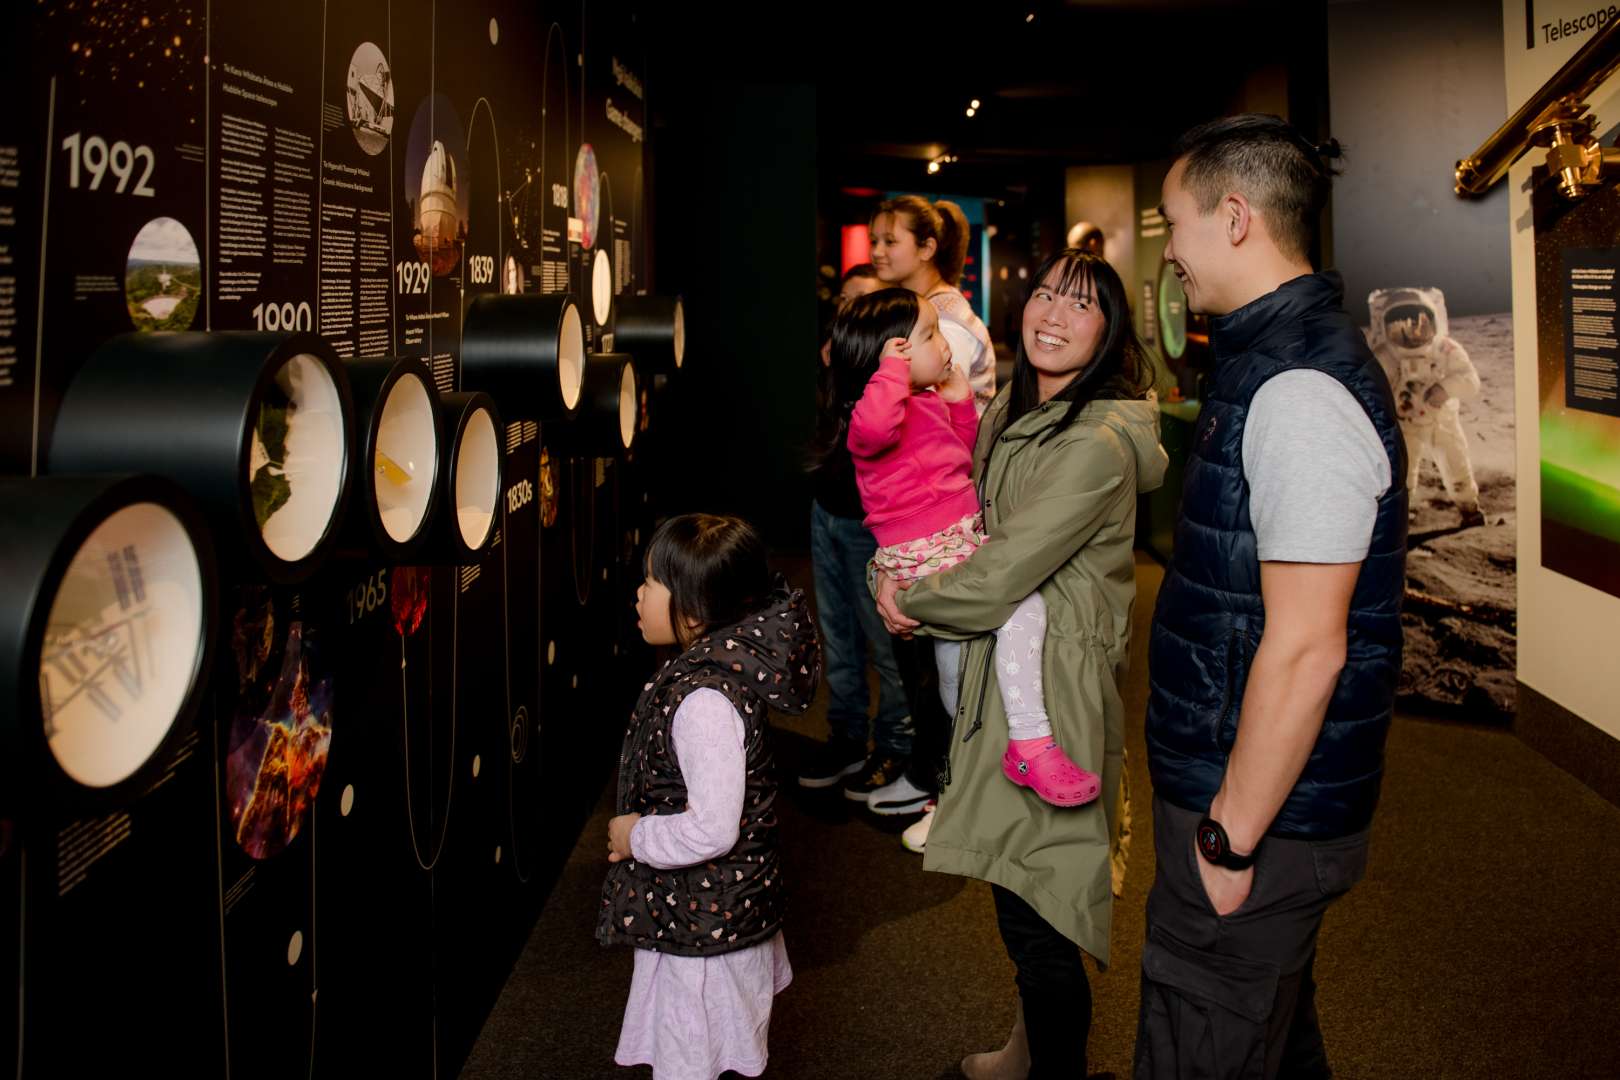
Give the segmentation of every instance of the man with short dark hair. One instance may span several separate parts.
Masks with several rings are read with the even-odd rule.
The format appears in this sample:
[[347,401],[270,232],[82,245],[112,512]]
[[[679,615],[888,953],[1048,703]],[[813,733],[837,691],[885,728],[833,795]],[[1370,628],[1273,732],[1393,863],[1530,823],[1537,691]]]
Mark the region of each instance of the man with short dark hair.
[[1387,379],[1343,306],[1339,276],[1313,272],[1309,258],[1333,173],[1322,151],[1277,117],[1250,115],[1217,120],[1185,134],[1163,188],[1163,212],[1171,231],[1165,254],[1186,291],[1190,310],[1210,315],[1215,367],[1192,443],[1172,560],[1158,599],[1150,646],[1150,696],[1146,732],[1153,784],[1157,873],[1148,904],[1135,1075],[1140,1080],[1191,1077],[1330,1077],[1314,1004],[1312,967],[1322,914],[1363,875],[1400,661],[1407,506],[1405,452]]

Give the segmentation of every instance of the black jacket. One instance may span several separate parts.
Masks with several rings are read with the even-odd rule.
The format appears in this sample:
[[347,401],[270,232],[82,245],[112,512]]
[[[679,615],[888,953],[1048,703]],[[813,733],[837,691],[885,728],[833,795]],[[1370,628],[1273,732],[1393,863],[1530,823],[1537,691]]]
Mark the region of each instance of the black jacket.
[[1401,602],[1404,594],[1407,521],[1406,454],[1387,380],[1358,327],[1344,313],[1339,275],[1324,272],[1300,277],[1211,324],[1216,369],[1193,436],[1171,564],[1158,598],[1150,644],[1150,696],[1146,733],[1155,793],[1186,810],[1205,811],[1220,787],[1236,733],[1248,672],[1266,623],[1241,449],[1248,406],[1260,385],[1285,370],[1320,370],[1342,383],[1366,410],[1391,460],[1391,488],[1380,498],[1372,540],[1351,600],[1346,661],[1309,762],[1269,830],[1276,835],[1320,840],[1351,834],[1368,826],[1380,793],[1385,743],[1402,656]]
[[768,707],[799,714],[810,705],[821,675],[820,645],[802,593],[780,586],[770,605],[736,626],[722,628],[698,640],[646,684],[629,722],[620,763],[617,814],[679,814],[687,808],[687,791],[669,731],[675,712],[688,693],[706,686],[726,695],[744,721],[747,778],[738,842],[725,856],[696,866],[661,871],[635,859],[611,865],[604,885],[597,937],[605,945],[617,943],[682,955],[718,955],[767,941],[780,929],[782,885],[775,802],[777,788],[767,720]]

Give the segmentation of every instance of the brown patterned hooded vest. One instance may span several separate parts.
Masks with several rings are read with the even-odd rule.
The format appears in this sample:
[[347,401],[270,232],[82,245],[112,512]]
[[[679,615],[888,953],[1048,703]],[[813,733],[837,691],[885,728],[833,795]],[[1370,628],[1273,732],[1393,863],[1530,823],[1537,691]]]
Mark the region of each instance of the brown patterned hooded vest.
[[689,693],[704,686],[722,692],[744,720],[746,784],[738,842],[725,856],[691,867],[662,870],[633,859],[611,865],[604,885],[597,937],[604,945],[622,944],[680,955],[719,955],[768,941],[780,928],[782,919],[781,861],[777,838],[775,762],[769,746],[768,708],[799,714],[808,707],[821,677],[820,645],[801,590],[789,592],[781,581],[768,606],[740,623],[710,632],[664,666],[642,692],[628,724],[620,766],[617,814],[679,814],[687,808],[687,791],[669,731],[677,708]]

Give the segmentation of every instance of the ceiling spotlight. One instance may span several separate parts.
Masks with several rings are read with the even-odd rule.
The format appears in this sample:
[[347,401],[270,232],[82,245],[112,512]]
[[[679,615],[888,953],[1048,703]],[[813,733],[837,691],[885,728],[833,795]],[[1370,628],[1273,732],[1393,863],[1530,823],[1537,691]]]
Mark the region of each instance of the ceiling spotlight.
[[966,116],[970,118],[974,116],[976,112],[976,108],[970,106],[966,111]]
[[977,110],[981,107],[981,103],[979,99],[973,99],[970,103],[969,108],[973,110]]
[[930,175],[938,172],[940,167],[940,162],[936,160],[928,162],[927,171]]
[[1032,23],[1035,18],[1035,14],[1032,12],[1026,15],[1026,23]]

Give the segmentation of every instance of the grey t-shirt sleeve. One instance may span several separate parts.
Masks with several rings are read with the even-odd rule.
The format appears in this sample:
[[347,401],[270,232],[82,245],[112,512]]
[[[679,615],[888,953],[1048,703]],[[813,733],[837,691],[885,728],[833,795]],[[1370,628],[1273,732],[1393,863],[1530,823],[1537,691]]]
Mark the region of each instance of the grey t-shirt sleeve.
[[1250,490],[1249,508],[1260,562],[1351,563],[1365,560],[1376,520],[1378,499],[1391,487],[1390,460],[1368,415],[1346,386],[1324,372],[1306,369],[1285,372],[1266,381],[1251,400],[1243,437],[1243,468]]

